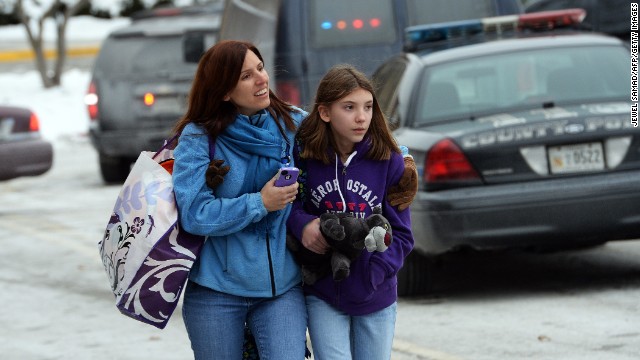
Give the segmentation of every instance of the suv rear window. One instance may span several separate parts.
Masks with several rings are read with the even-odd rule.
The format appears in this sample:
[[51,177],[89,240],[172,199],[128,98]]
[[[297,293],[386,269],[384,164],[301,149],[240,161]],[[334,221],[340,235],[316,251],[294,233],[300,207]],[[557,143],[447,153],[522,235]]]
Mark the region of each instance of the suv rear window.
[[379,0],[375,1],[365,0],[353,0],[349,1],[339,0],[310,0],[310,23],[311,45],[316,48],[374,44],[394,42],[397,36],[395,15],[393,7],[392,0]]
[[197,64],[185,62],[183,56],[183,36],[127,36],[125,37],[110,37],[104,43],[96,62],[96,70],[118,77],[135,75],[141,77],[167,76],[171,74],[187,73],[191,77],[195,71]]

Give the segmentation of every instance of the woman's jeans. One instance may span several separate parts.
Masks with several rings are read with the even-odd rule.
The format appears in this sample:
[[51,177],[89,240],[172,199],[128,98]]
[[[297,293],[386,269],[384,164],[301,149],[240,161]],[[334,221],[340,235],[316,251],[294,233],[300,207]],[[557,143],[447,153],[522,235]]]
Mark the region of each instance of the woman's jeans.
[[196,360],[207,360],[218,359],[227,360],[242,359],[245,322],[248,325],[255,338],[261,360],[277,359],[282,360],[303,360],[305,354],[307,317],[302,289],[297,285],[282,295],[271,298],[247,298],[222,293],[189,281],[185,290],[183,305],[183,318]]
[[335,308],[315,296],[307,295],[306,302],[309,319],[309,334],[315,360],[342,360],[346,359],[361,360],[390,359],[397,311],[397,302],[384,309],[364,316],[350,316]]

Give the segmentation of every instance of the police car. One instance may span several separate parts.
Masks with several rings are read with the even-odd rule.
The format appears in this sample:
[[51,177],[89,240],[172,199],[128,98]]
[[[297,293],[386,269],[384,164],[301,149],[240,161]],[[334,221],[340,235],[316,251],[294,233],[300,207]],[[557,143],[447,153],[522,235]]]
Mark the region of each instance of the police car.
[[640,131],[636,115],[632,117],[630,51],[620,39],[580,30],[584,9],[569,9],[406,28],[405,51],[387,61],[374,72],[373,79],[378,85],[377,96],[399,143],[408,146],[416,162],[420,176],[419,191],[411,207],[415,247],[399,276],[399,295],[415,294],[427,290],[431,281],[429,269],[433,256],[465,248],[480,250],[519,249],[569,249],[602,244],[610,240],[640,239]]

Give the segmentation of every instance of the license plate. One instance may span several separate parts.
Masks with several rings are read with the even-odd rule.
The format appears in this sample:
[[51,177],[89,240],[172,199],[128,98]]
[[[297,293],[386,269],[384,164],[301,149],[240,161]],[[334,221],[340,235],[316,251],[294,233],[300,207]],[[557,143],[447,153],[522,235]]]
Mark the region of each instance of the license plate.
[[177,97],[158,97],[155,102],[152,106],[154,113],[182,113],[182,107]]
[[5,119],[0,119],[0,139],[8,139],[11,134],[12,133],[15,122],[16,121],[12,118],[3,118]]
[[548,156],[550,165],[551,173],[556,174],[572,173],[592,171],[604,170],[605,166],[603,148],[600,142],[589,143],[548,147]]

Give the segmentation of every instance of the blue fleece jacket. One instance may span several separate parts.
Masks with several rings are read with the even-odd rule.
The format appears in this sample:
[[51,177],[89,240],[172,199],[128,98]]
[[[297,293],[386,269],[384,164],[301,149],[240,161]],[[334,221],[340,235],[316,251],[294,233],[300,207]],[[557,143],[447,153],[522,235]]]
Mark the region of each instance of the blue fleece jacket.
[[335,282],[330,274],[311,285],[304,285],[305,293],[315,295],[345,313],[355,316],[369,314],[387,307],[397,300],[397,273],[402,266],[405,258],[413,248],[414,243],[409,210],[399,211],[385,200],[388,188],[398,183],[404,171],[404,162],[402,154],[394,153],[389,161],[376,161],[365,157],[370,145],[366,138],[355,146],[356,155],[345,165],[335,157],[335,151],[329,150],[335,161],[328,166],[317,160],[300,160],[296,146],[294,157],[297,165],[302,171],[299,181],[302,185],[286,225],[297,239],[301,239],[304,227],[311,221],[326,212],[340,212],[345,211],[363,219],[373,213],[372,209],[380,205],[393,230],[393,242],[385,252],[369,252],[364,248],[362,253],[351,265],[350,275],[342,282]]
[[[184,128],[174,153],[175,159],[173,174],[174,188],[182,228],[193,234],[208,236],[190,275],[192,281],[215,290],[239,296],[252,297],[268,297],[280,295],[301,281],[300,270],[285,245],[286,220],[290,212],[290,206],[278,211],[268,212],[263,204],[260,192],[265,183],[275,175],[280,166],[287,143],[279,131],[274,119],[268,112],[264,110],[253,116],[238,115],[235,121],[216,139],[215,158],[224,160],[230,169],[222,184],[212,192],[205,182],[205,174],[210,162],[207,134],[203,128],[192,123]],[[293,112],[292,115],[297,126],[306,114]],[[287,131],[288,140],[292,145],[294,132]]]

